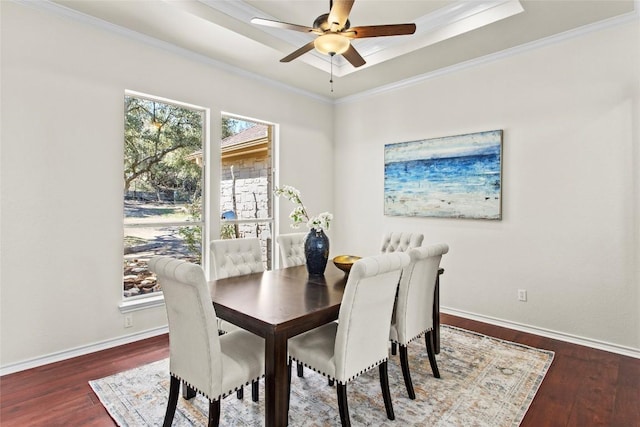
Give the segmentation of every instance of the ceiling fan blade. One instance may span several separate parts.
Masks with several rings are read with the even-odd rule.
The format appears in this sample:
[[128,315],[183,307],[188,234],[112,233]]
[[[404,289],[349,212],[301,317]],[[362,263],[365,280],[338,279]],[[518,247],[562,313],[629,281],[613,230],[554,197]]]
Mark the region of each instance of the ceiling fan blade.
[[352,64],[356,68],[361,66],[365,64],[366,62],[362,57],[352,45],[350,45],[347,51],[346,51],[342,54],[344,58]]
[[334,0],[329,14],[328,20],[331,30],[335,31],[339,31],[344,28],[349,16],[352,7],[355,0]]
[[414,34],[416,30],[416,25],[412,23],[413,24],[403,24],[381,25],[354,27],[340,34],[349,38],[361,38],[385,36],[405,35]]
[[287,56],[281,59],[280,62],[289,62],[296,58],[313,49],[314,49],[314,41],[312,41],[298,49]]
[[260,18],[252,18],[251,23],[253,24],[272,27],[276,28],[292,30],[296,31],[309,33],[310,32],[316,32],[314,28],[283,22],[271,20]]

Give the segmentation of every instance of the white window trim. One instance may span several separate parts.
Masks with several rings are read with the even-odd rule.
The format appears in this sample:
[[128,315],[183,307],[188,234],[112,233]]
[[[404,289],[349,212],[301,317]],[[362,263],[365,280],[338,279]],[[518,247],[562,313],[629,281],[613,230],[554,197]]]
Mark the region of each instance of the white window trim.
[[[210,109],[205,107],[173,100],[144,93],[125,89],[125,96],[129,96],[147,99],[152,101],[161,102],[201,111],[203,112],[203,145],[202,149],[203,153],[203,183],[209,183],[211,172],[209,166],[210,163],[208,158],[210,151]],[[209,185],[205,185],[202,194],[203,205],[202,220],[197,222],[181,222],[179,226],[190,225],[200,225],[202,229],[202,265],[206,277],[209,277],[209,264],[210,252],[209,245],[210,213],[209,198],[211,197]],[[126,298],[122,294],[122,299],[118,307],[121,314],[158,307],[165,305],[163,293],[161,291],[147,295]],[[150,226],[146,224],[128,225],[131,226]],[[121,291],[124,283],[120,282]],[[161,225],[167,225],[166,222]]]
[[161,292],[153,294],[152,296],[134,298],[133,300],[129,299],[124,300],[120,303],[118,307],[121,313],[125,314],[126,313],[153,308],[157,307],[164,306],[164,296]]

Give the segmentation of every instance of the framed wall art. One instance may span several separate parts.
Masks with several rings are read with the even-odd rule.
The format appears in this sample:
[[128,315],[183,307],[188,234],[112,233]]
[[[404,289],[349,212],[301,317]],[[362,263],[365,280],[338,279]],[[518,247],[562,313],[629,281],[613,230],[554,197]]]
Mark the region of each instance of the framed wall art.
[[482,132],[391,144],[385,145],[384,156],[384,214],[391,216],[414,216],[500,220],[502,201],[502,129]]

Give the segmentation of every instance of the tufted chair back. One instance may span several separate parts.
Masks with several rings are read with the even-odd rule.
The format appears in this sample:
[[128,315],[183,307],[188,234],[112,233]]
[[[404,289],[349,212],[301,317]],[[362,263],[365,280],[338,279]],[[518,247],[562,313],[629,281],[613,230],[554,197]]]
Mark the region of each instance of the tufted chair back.
[[409,255],[402,253],[390,253],[361,259],[353,265],[348,278],[340,310],[334,350],[335,378],[339,383],[343,384],[371,368],[388,359],[388,330],[393,308],[395,295],[401,271],[409,262]]
[[442,256],[448,252],[449,248],[447,244],[437,244],[428,246],[410,249],[408,253],[411,259],[410,263],[403,271],[398,291],[397,305],[392,322],[390,339],[404,345],[419,337],[425,332],[433,328],[433,306],[435,285]]
[[447,244],[437,244],[432,246],[414,248],[409,250],[410,262],[403,270],[400,282],[390,330],[389,338],[392,343],[392,354],[395,354],[395,349],[399,344],[400,350],[400,361],[406,389],[410,399],[416,399],[410,373],[408,350],[408,344],[424,334],[427,353],[434,377],[440,378],[435,353],[433,334],[433,315],[434,293],[441,257],[448,252],[449,248]]
[[406,253],[396,252],[361,259],[355,262],[350,271],[345,288],[337,322],[332,322],[293,337],[288,340],[290,367],[294,360],[328,377],[330,384],[337,380],[336,387],[341,426],[351,426],[347,400],[347,383],[373,368],[378,367],[382,394],[388,419],[395,419],[388,381],[388,349],[389,329],[396,292],[402,269],[409,264],[410,258]]
[[307,233],[291,233],[289,234],[282,234],[277,237],[277,242],[280,248],[280,251],[283,263],[283,268],[302,265],[306,264],[306,260],[304,247]]
[[212,251],[213,261],[214,279],[220,279],[265,271],[264,264],[262,258],[262,253],[259,238],[244,238],[240,239],[233,239],[213,240],[210,247]]
[[383,236],[381,251],[382,253],[397,252],[395,251],[405,252],[412,248],[418,247],[422,244],[424,237],[422,233],[397,232],[390,232]]
[[218,334],[216,318],[204,272],[200,266],[168,257],[154,257],[149,262],[149,269],[156,274],[163,291],[169,326],[170,348],[170,371],[172,375],[183,380],[212,400],[220,397],[223,393],[221,386],[222,371],[221,358],[221,348]]
[[[231,239],[213,240],[210,245],[213,258],[213,265],[214,279],[221,279],[265,271],[264,264],[262,260],[262,254],[259,238],[241,238],[239,239]],[[218,329],[222,332],[230,332],[240,330],[240,328],[233,324],[224,320],[218,319]]]
[[209,401],[209,426],[218,427],[220,417],[220,400],[233,392],[239,392],[245,384],[252,382],[255,396],[257,402],[258,379],[264,375],[264,363],[265,345],[263,339],[249,332],[242,330],[219,336],[216,316],[209,289],[202,268],[198,265],[168,257],[156,256],[149,261],[149,270],[155,273],[163,291],[169,326],[170,356],[170,383],[169,396],[163,426],[171,426],[175,413],[181,381],[187,400],[195,395],[194,391],[203,394]]

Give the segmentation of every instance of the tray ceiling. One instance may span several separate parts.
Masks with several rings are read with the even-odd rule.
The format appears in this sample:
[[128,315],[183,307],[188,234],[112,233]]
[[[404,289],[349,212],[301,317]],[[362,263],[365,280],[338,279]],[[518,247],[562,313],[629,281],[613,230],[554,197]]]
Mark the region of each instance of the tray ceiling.
[[[352,26],[416,22],[417,28],[415,35],[352,40],[353,45],[368,63],[356,69],[338,55],[332,62],[328,56],[312,51],[288,63],[280,63],[280,59],[313,39],[313,35],[287,30],[253,25],[249,22],[252,17],[272,19],[311,27],[314,19],[329,10],[329,0],[157,0],[135,1],[109,0],[92,1],[80,0],[53,0],[44,3],[80,18],[137,36],[196,54],[203,59],[223,63],[319,96],[334,99],[352,95],[430,73],[597,23],[637,14],[634,0],[465,0],[355,0],[349,19]],[[330,92],[329,73],[333,65],[334,92]]]

